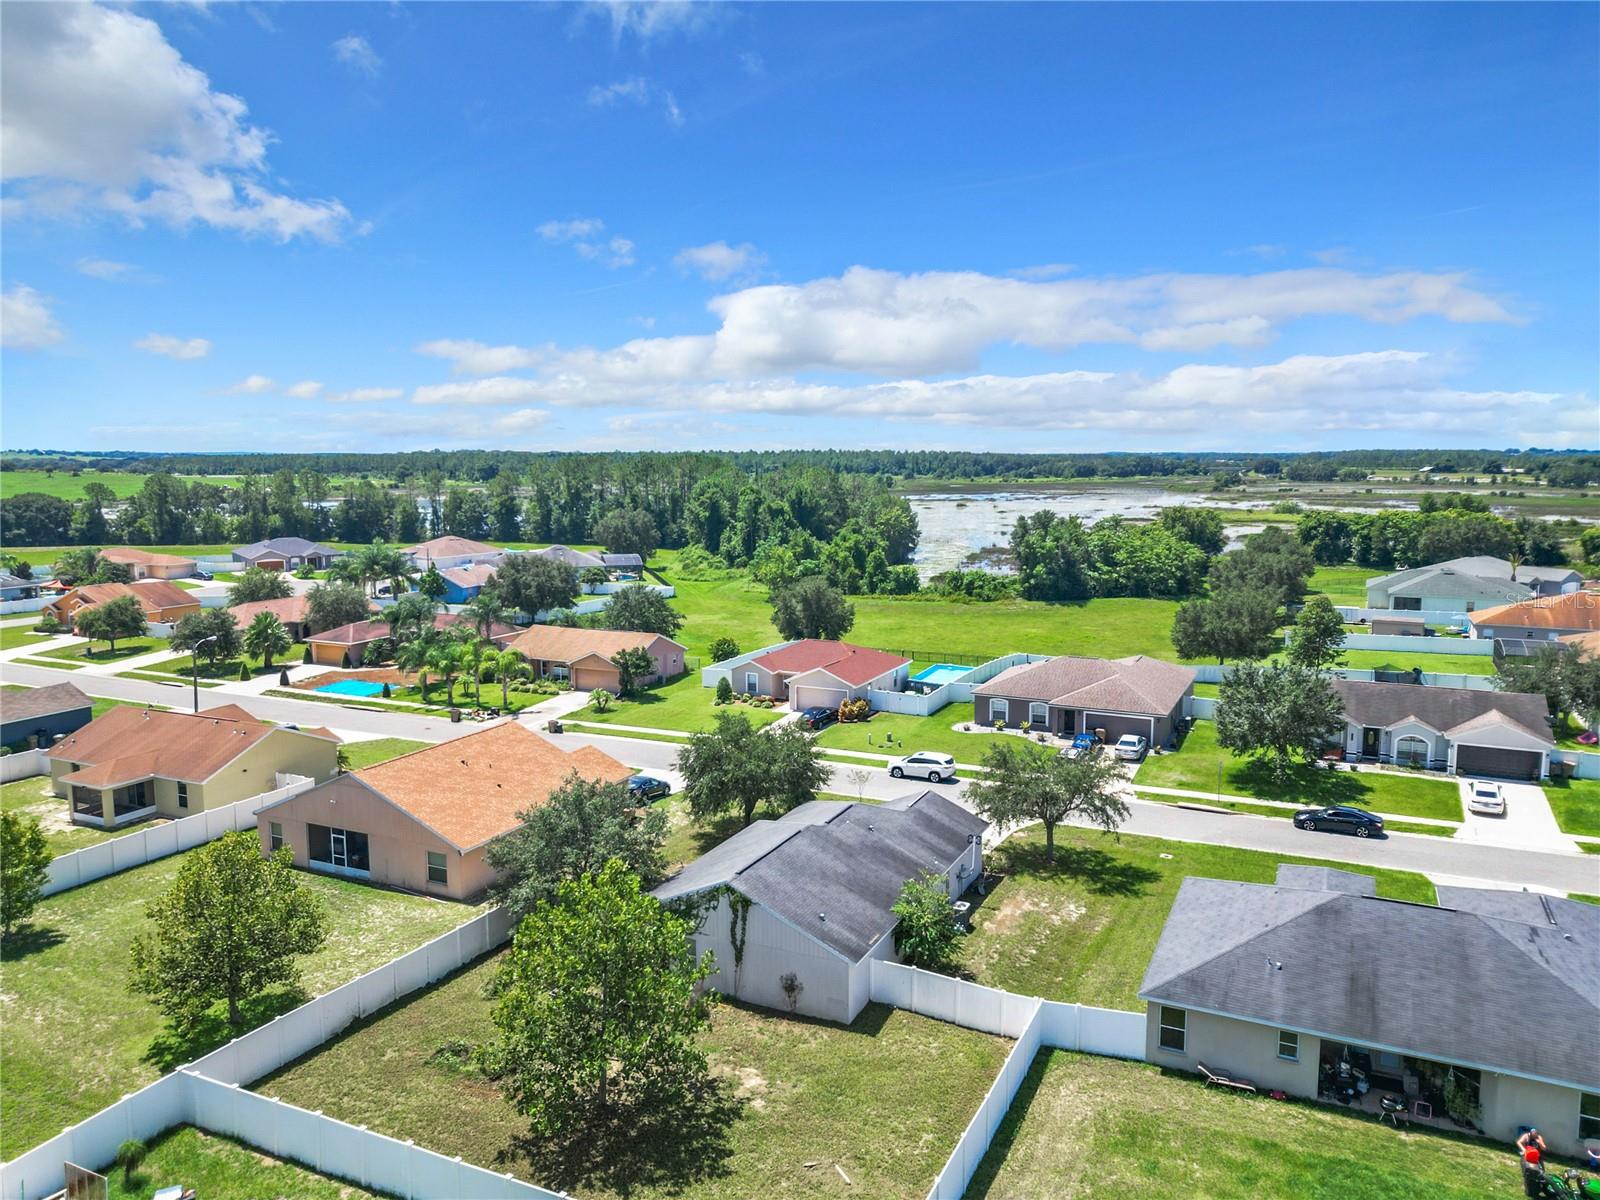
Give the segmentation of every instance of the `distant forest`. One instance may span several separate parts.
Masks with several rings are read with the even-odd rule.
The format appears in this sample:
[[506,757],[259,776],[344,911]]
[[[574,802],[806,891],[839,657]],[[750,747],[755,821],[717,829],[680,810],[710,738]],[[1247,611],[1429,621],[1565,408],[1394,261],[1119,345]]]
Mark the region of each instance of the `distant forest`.
[[1298,454],[1172,453],[1033,454],[945,451],[841,450],[591,454],[484,450],[423,451],[392,453],[262,453],[162,454],[131,452],[28,451],[0,455],[0,469],[97,470],[188,475],[271,475],[280,470],[317,472],[326,476],[363,476],[401,483],[433,477],[458,482],[486,484],[504,475],[520,480],[563,463],[559,473],[571,476],[609,475],[622,464],[645,464],[643,471],[700,476],[724,466],[753,477],[807,467],[882,477],[938,479],[1067,479],[1199,476],[1248,471],[1302,482],[1338,479],[1341,469],[1389,469],[1498,474],[1511,467],[1558,487],[1600,486],[1600,454],[1551,450],[1368,449]]

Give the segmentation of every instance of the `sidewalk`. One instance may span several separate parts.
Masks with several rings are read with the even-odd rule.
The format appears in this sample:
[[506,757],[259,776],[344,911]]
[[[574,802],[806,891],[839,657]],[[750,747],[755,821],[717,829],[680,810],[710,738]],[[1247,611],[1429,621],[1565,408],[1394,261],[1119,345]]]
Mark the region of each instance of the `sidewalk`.
[[42,651],[60,648],[72,645],[87,643],[85,639],[69,633],[52,636],[42,636],[22,646],[0,651],[0,661],[4,661],[36,655]]
[[[1302,808],[1316,806],[1283,801],[1266,800],[1253,797],[1152,786],[1141,785],[1135,780],[1132,784],[1133,791],[1189,799],[1204,803],[1238,803],[1293,812]],[[1441,819],[1380,812],[1376,814],[1385,820],[1432,826],[1454,830],[1458,829],[1462,823]]]

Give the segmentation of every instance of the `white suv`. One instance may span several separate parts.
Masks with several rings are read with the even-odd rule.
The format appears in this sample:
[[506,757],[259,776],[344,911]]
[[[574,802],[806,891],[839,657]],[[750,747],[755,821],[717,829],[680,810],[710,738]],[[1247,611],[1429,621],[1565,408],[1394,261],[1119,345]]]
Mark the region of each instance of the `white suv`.
[[896,779],[906,777],[923,778],[932,783],[938,783],[956,777],[955,760],[950,755],[933,752],[917,752],[889,764],[889,774]]

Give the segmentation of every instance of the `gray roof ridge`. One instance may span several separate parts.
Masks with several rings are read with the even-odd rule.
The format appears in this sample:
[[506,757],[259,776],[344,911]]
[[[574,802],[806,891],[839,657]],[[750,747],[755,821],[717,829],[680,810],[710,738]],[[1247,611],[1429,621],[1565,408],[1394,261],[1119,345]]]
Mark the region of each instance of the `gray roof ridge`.
[[[1468,910],[1450,909],[1456,912],[1475,918],[1492,930],[1559,983],[1562,988],[1576,996],[1581,1005],[1600,1013],[1600,996],[1589,995],[1573,986],[1562,969],[1534,951],[1534,947],[1513,934],[1518,930],[1539,930],[1542,926],[1513,918],[1500,917]],[[1558,925],[1543,926],[1552,936],[1572,936],[1569,931]],[[1572,937],[1575,946],[1578,941]]]
[[1322,898],[1290,918],[1277,921],[1262,928],[1254,928],[1239,932],[1225,943],[1209,950],[1206,956],[1161,979],[1154,980],[1147,978],[1140,988],[1142,992],[1169,985],[1189,975],[1214,961],[1243,947],[1256,938],[1276,931],[1329,900],[1352,894],[1342,892],[1275,884],[1261,884],[1237,880],[1226,880],[1200,876],[1189,876],[1181,883],[1179,896],[1174,898],[1174,907],[1184,891],[1192,882],[1208,889],[1244,894],[1260,889],[1315,896]]

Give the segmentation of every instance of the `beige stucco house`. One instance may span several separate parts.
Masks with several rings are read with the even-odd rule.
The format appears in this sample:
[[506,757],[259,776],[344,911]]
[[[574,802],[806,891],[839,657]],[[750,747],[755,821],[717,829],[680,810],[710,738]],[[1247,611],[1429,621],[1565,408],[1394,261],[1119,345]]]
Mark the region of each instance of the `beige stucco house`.
[[1140,654],[1113,660],[1065,655],[1011,667],[974,689],[974,722],[980,725],[1028,726],[1033,730],[1069,738],[1078,733],[1099,731],[1109,743],[1127,734],[1143,736],[1152,748],[1167,745],[1191,705],[1195,670]]
[[339,738],[326,729],[268,725],[234,704],[193,713],[172,712],[119,705],[56,743],[48,753],[54,794],[70,800],[72,822],[101,828],[118,827],[154,816],[180,818],[274,790],[289,775],[326,781],[336,775]]
[[154,579],[169,580],[192,577],[197,569],[197,561],[193,558],[140,550],[132,547],[105,547],[99,553],[99,557],[107,562],[128,567],[133,580]]
[[507,647],[523,655],[538,675],[569,679],[575,689],[620,691],[620,673],[612,658],[625,649],[640,648],[648,652],[654,668],[653,673],[637,681],[646,684],[673,678],[684,671],[685,646],[669,638],[655,633],[605,630],[535,624],[508,642]]

